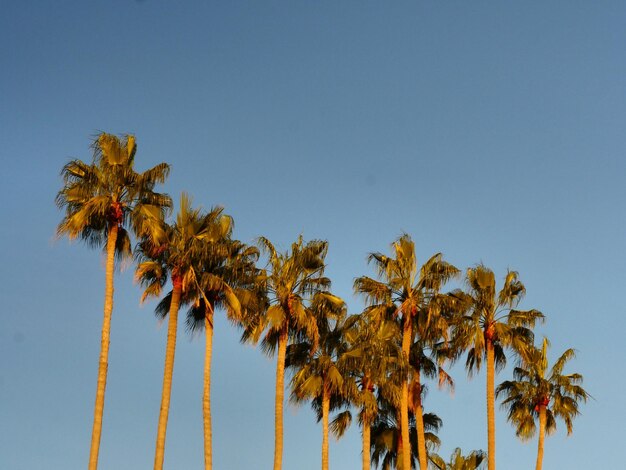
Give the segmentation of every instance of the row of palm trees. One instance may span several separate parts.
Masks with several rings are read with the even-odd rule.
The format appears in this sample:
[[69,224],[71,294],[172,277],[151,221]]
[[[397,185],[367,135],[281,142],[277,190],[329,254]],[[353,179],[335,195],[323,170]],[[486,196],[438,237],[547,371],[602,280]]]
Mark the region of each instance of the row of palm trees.
[[[367,304],[363,313],[348,315],[346,302],[330,292],[331,281],[324,273],[328,242],[317,240],[305,242],[301,236],[283,253],[262,236],[253,247],[233,239],[233,221],[219,206],[206,212],[193,207],[190,197],[183,193],[175,220],[167,222],[173,208],[170,196],[153,190],[168,177],[169,165],[162,163],[140,174],[133,169],[136,146],[134,136],[117,137],[103,132],[93,141],[93,162],[71,161],[62,168],[63,185],[55,200],[65,213],[57,232],[106,250],[106,273],[103,327],[89,465],[90,470],[97,468],[107,374],[115,260],[135,256],[136,278],[143,287],[142,301],[150,297],[160,298],[155,314],[169,318],[161,403],[156,439],[154,469],[161,469],[163,465],[177,333],[179,308],[187,307],[187,328],[204,332],[206,339],[203,397],[204,449],[205,468],[212,469],[210,381],[214,311],[223,309],[231,321],[243,328],[242,340],[260,344],[265,353],[276,356],[275,431],[274,470],[282,469],[285,371],[291,371],[291,399],[298,404],[309,400],[322,423],[322,470],[328,470],[328,432],[342,436],[357,411],[362,437],[362,468],[367,470],[372,463],[385,469],[478,468],[486,458],[489,470],[495,470],[495,397],[499,394],[519,437],[528,439],[539,429],[537,469],[541,469],[545,434],[555,430],[557,416],[565,421],[569,434],[580,403],[588,398],[580,374],[563,374],[564,365],[575,355],[570,348],[548,369],[546,339],[540,349],[534,346],[533,326],[545,318],[540,311],[516,309],[526,290],[515,272],[508,272],[501,289],[497,291],[494,273],[481,264],[466,271],[465,290],[442,291],[446,283],[462,273],[437,253],[421,266],[417,264],[413,240],[405,233],[392,244],[392,256],[372,252],[368,259],[375,269],[375,277],[361,276],[354,281],[354,289]],[[478,372],[485,361],[489,449],[464,456],[458,448],[447,463],[435,453],[441,419],[423,409],[425,381],[436,377],[440,385],[454,386],[445,368],[465,354],[468,374]],[[512,352],[517,361],[513,379],[495,387],[495,373],[506,364],[506,352]],[[257,265],[262,254],[268,261],[263,269]],[[133,251],[128,229],[138,240]]]

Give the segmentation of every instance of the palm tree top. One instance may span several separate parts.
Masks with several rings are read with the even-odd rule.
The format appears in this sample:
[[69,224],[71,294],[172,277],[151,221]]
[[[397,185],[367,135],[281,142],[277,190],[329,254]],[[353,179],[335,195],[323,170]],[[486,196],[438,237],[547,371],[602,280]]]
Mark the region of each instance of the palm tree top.
[[454,342],[457,354],[467,351],[466,367],[470,374],[479,370],[486,353],[488,340],[494,347],[496,369],[501,369],[507,363],[503,348],[510,347],[518,354],[524,355],[532,344],[534,336],[531,329],[535,326],[536,322],[545,320],[543,313],[536,309],[526,310],[516,309],[527,292],[516,271],[507,271],[502,289],[497,291],[495,276],[493,272],[482,263],[468,269],[465,280],[467,292],[458,289],[451,293],[452,301],[461,314],[457,320],[454,335]]
[[461,449],[457,447],[454,450],[448,462],[445,462],[443,458],[436,454],[429,455],[433,467],[438,470],[476,470],[481,467],[486,458],[486,454],[481,450],[478,451],[474,450],[469,455],[464,456]]
[[155,185],[165,181],[171,168],[164,162],[142,173],[137,173],[134,168],[134,159],[137,147],[134,136],[126,135],[119,137],[102,132],[92,143],[93,159],[91,164],[75,159],[68,162],[61,171],[64,186],[57,194],[55,201],[58,207],[65,210],[65,215],[57,229],[57,236],[67,235],[71,240],[79,238],[91,246],[98,247],[105,246],[109,230],[115,226],[120,230],[116,249],[118,256],[130,256],[130,240],[126,232],[126,227],[130,227],[138,237],[149,236],[159,240],[163,235],[157,222],[168,213],[172,205],[171,198],[166,194],[153,192]]
[[546,431],[548,435],[556,431],[556,418],[561,418],[566,425],[568,436],[573,430],[573,420],[579,413],[579,402],[585,402],[591,397],[581,386],[583,379],[580,373],[563,374],[563,370],[569,361],[575,357],[575,350],[570,348],[563,352],[550,369],[548,358],[549,341],[544,338],[541,348],[533,347],[521,361],[519,366],[514,369],[513,380],[504,382],[497,387],[496,396],[504,395],[506,399],[502,403],[502,407],[508,409],[508,420],[513,423],[516,428],[516,434],[522,439],[527,440],[534,436],[536,429],[535,423],[538,419],[540,408],[544,408],[546,412]]
[[[219,206],[214,207],[204,213],[201,208],[193,208],[191,198],[183,191],[178,211],[173,225],[161,220],[161,226],[164,236],[159,242],[149,237],[144,237],[139,244],[137,256],[138,264],[135,277],[145,288],[142,298],[142,302],[148,297],[159,297],[169,275],[175,285],[179,283],[182,289],[182,301],[185,303],[191,300],[200,287],[200,283],[204,268],[201,264],[213,255],[213,259],[228,256],[228,242],[232,232],[233,222],[231,217],[223,213],[223,208]],[[166,312],[168,308],[164,307],[156,310]]]
[[328,288],[329,282],[323,275],[325,264],[325,259],[328,249],[328,242],[321,240],[311,240],[305,244],[301,234],[295,242],[291,244],[291,249],[284,252],[277,251],[273,244],[266,237],[258,237],[257,242],[262,251],[268,255],[268,270],[264,271],[268,293],[273,301],[278,302],[286,301],[290,294],[303,295],[313,295],[321,287]]
[[395,315],[407,315],[416,316],[418,312],[433,296],[437,294],[444,284],[461,272],[451,264],[443,260],[443,256],[440,252],[432,256],[418,269],[415,253],[414,243],[408,234],[404,234],[391,244],[394,257],[390,257],[377,252],[371,253],[368,257],[368,262],[374,264],[379,281],[366,276],[358,277],[354,283],[354,289],[356,293],[364,295],[369,306],[373,307],[372,314],[385,315],[392,307]]
[[287,341],[301,342],[306,340],[311,342],[313,351],[318,347],[320,335],[319,326],[313,310],[313,299],[320,293],[324,293],[324,301],[333,303],[337,306],[343,305],[343,300],[329,293],[330,281],[324,274],[325,265],[324,261],[329,244],[322,240],[305,241],[300,235],[287,251],[279,252],[266,237],[257,238],[257,245],[267,256],[266,267],[258,270],[250,293],[251,307],[247,314],[241,341],[256,344],[261,340],[261,350],[268,355],[273,355],[277,349],[282,336]]

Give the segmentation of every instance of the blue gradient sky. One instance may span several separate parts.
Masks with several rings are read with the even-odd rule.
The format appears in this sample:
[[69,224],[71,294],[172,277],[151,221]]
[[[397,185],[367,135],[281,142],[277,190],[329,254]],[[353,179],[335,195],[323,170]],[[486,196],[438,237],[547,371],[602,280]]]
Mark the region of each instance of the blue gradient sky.
[[[58,171],[71,156],[88,160],[90,139],[99,131],[137,134],[139,171],[165,160],[173,165],[166,189],[177,200],[184,189],[203,207],[220,204],[236,219],[236,237],[247,242],[262,234],[284,248],[299,235],[329,240],[328,270],[336,293],[346,298],[354,314],[362,307],[350,290],[354,277],[373,273],[364,260],[368,251],[388,251],[390,242],[403,232],[413,235],[421,262],[439,250],[461,269],[484,261],[501,280],[508,268],[518,270],[529,291],[522,307],[542,309],[549,319],[536,333],[550,337],[553,357],[572,346],[579,352],[569,371],[580,371],[593,398],[584,408],[569,439],[562,424],[546,445],[545,468],[619,468],[626,409],[620,393],[626,386],[624,359],[626,264],[625,245],[626,162],[626,3],[619,1],[418,1],[404,2],[299,1],[167,2],[163,0],[68,2],[4,2],[0,19],[0,134],[2,165],[0,192],[5,207],[0,236],[3,263],[0,273],[0,468],[14,470],[84,468],[87,462],[98,357],[104,285],[103,255],[53,237],[61,215],[52,202],[61,184]],[[117,277],[100,468],[118,470],[151,468],[161,387],[166,328],[153,318],[154,302],[139,307],[139,291],[128,268]],[[213,357],[214,465],[217,470],[271,468],[273,448],[274,360],[238,342],[238,332],[218,315]],[[180,328],[165,463],[167,469],[202,469],[202,337],[191,339]],[[431,385],[425,407],[443,418],[441,454],[487,447],[483,373],[468,382],[462,367],[453,368],[457,389],[453,397]],[[308,408],[286,408],[284,469],[319,469],[321,432]],[[521,444],[500,412],[497,430],[498,460],[503,470],[526,470],[534,464],[536,443]],[[344,440],[331,442],[331,468],[350,470],[360,469],[360,436],[355,426]],[[511,377],[508,368],[496,380]]]

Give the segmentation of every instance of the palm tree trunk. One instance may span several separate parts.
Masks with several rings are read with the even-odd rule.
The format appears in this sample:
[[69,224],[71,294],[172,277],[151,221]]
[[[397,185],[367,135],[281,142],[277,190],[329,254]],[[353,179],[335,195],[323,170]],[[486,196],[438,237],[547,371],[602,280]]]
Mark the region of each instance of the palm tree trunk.
[[324,385],[322,400],[322,425],[323,429],[322,444],[322,470],[328,470],[329,466],[329,443],[328,439],[329,435],[329,422],[330,394],[326,385]]
[[[411,447],[409,437],[408,403],[408,384],[409,376],[403,381],[401,389],[400,418],[402,449],[402,454],[403,470],[411,470]],[[412,329],[411,324],[411,315],[405,315],[404,320],[402,343],[402,350],[404,358],[408,364],[411,342],[411,333]]]
[[493,343],[489,339],[486,341],[487,363],[486,383],[487,413],[488,437],[488,470],[495,470],[496,467],[495,462],[496,447],[495,449],[495,393],[494,376],[495,372],[494,349]]
[[539,429],[538,448],[536,466],[536,470],[542,470],[542,465],[544,450],[544,443],[546,423],[547,418],[546,413],[546,408],[544,405],[540,405],[539,410]]
[[105,293],[103,323],[101,335],[101,347],[100,351],[96,394],[89,463],[88,470],[97,470],[102,424],[106,384],[108,367],[108,356],[110,340],[110,327],[113,304],[114,282],[114,270],[115,250],[118,233],[118,227],[116,223],[109,230],[107,241],[107,252],[105,282]]
[[169,409],[175,352],[177,329],[177,318],[179,307],[182,288],[181,280],[177,278],[173,278],[173,289],[171,303],[168,317],[168,328],[162,392],[162,396],[158,426],[156,445],[154,468],[156,470],[162,470],[164,458],[164,452],[166,432]]
[[415,380],[418,386],[419,393],[416,399],[414,414],[415,416],[417,436],[418,452],[419,465],[421,470],[427,470],[427,465],[428,465],[425,440],[425,433],[423,417],[423,409],[421,399],[421,391],[420,374],[419,370],[415,370],[413,380]]
[[205,352],[204,375],[203,400],[203,414],[204,436],[204,450],[205,470],[212,470],[212,435],[211,418],[210,395],[210,381],[211,367],[212,349],[213,327],[213,307],[211,304],[210,309],[207,313],[205,319],[205,329],[206,341]]
[[288,333],[287,327],[285,326],[279,337],[276,376],[275,405],[275,438],[274,461],[273,470],[281,470],[282,466],[283,440],[283,411],[284,389],[284,372]]
[[362,470],[370,470],[370,439],[371,431],[370,424],[368,420],[364,418],[362,428],[362,444],[363,448],[362,455]]

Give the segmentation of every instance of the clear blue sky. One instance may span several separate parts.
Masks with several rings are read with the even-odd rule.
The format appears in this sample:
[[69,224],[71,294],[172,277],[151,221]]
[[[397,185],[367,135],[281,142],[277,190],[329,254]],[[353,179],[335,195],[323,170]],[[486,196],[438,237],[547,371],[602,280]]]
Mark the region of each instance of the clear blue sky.
[[[362,307],[351,291],[353,278],[372,273],[365,260],[368,251],[388,251],[390,242],[403,232],[413,235],[420,261],[439,251],[462,269],[482,261],[502,280],[507,268],[518,270],[529,291],[522,307],[542,309],[549,319],[536,333],[551,338],[553,357],[572,346],[579,352],[569,371],[580,371],[594,399],[584,406],[569,439],[562,426],[546,441],[545,468],[620,468],[626,410],[621,393],[626,386],[624,357],[626,267],[625,242],[626,162],[626,4],[622,1],[399,1],[395,2],[307,1],[168,2],[163,0],[4,2],[0,19],[0,195],[5,206],[0,236],[3,263],[0,273],[0,468],[13,470],[85,468],[87,462],[96,379],[104,284],[102,253],[53,237],[61,215],[52,202],[61,184],[58,171],[71,156],[90,160],[89,141],[99,131],[137,134],[139,171],[165,160],[173,165],[166,189],[177,200],[184,189],[204,208],[220,203],[236,220],[236,237],[247,242],[262,234],[284,248],[299,235],[329,240],[328,270],[336,293],[347,299],[354,314]],[[143,469],[152,466],[160,394],[166,329],[153,318],[154,302],[139,307],[140,292],[129,268],[117,277],[100,469]],[[267,469],[272,463],[274,363],[254,347],[238,345],[238,332],[220,317],[216,323],[213,378],[214,460],[216,470]],[[202,337],[191,339],[180,329],[166,449],[166,469],[202,469]],[[441,453],[486,448],[484,375],[467,382],[462,367],[455,367],[456,391],[453,397],[431,385],[425,407],[443,418]],[[317,469],[320,461],[321,430],[307,408],[285,410],[285,470]],[[497,430],[498,459],[502,470],[531,469],[537,444],[520,444],[500,412]],[[350,470],[360,469],[360,437],[356,426],[343,441],[331,442],[331,468]],[[508,368],[496,380],[511,377]]]

